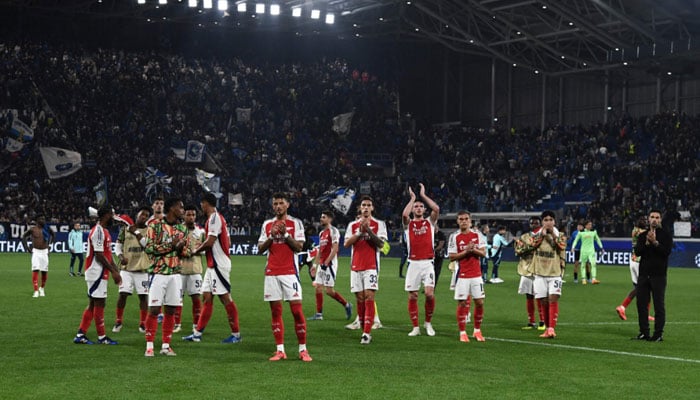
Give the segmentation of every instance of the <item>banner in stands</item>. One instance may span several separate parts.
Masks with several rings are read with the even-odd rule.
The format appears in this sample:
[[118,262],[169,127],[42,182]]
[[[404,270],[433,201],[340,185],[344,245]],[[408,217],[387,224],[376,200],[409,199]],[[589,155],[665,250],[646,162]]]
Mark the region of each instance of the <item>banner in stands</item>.
[[[669,259],[669,265],[673,267],[700,268],[700,240],[695,239],[683,240],[677,239],[674,243],[674,249]],[[603,244],[606,252],[602,254],[598,252],[597,261],[599,265],[629,265],[631,245],[629,239],[609,239],[603,238]],[[24,252],[25,250],[21,242],[21,236],[28,229],[27,225],[3,222],[0,225],[0,252]],[[258,255],[257,235],[252,236],[241,228],[229,228],[231,246],[229,250],[229,255]],[[48,224],[50,228],[56,232],[56,241],[51,247],[51,252],[60,253],[68,253],[68,234],[71,228],[70,224],[65,223],[61,224]],[[518,261],[512,247],[506,247],[502,256],[502,261]],[[388,257],[401,257],[400,245],[393,245]],[[349,256],[351,251],[342,245],[343,238],[341,234],[341,242],[339,250],[339,256]],[[118,227],[114,226],[110,230],[114,244],[117,238]],[[567,252],[567,263],[574,264],[574,252]],[[86,241],[90,227],[84,224],[81,228]],[[315,243],[319,242],[317,237],[312,237]],[[87,251],[87,243],[84,247]]]

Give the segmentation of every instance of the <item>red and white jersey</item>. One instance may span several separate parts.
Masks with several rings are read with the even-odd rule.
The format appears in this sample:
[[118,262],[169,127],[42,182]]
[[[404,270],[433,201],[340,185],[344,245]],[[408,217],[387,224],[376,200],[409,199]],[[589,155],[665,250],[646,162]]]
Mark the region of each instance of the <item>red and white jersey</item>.
[[[448,246],[448,254],[458,253],[464,251],[469,243],[475,243],[479,249],[486,248],[486,242],[483,236],[477,230],[471,230],[465,234],[458,231],[452,234],[449,239]],[[480,257],[474,254],[470,254],[458,261],[458,274],[459,278],[472,278],[481,277]]]
[[[370,242],[368,233],[362,233],[360,238],[353,244],[351,252],[351,267],[352,271],[374,270],[373,269],[379,270],[380,264],[380,255],[381,247],[377,248]],[[380,238],[387,241],[387,232],[386,225],[383,221],[370,217],[370,229]],[[346,229],[344,240],[347,241],[354,235],[360,232],[360,228],[361,220],[357,220],[350,223]]]
[[[339,244],[339,240],[340,236],[339,230],[331,225],[322,231],[319,235],[319,263],[322,264],[326,261],[332,252],[333,244]],[[335,256],[329,265],[337,266],[337,252]]]
[[230,241],[226,222],[223,216],[215,210],[207,219],[205,226],[207,237],[212,236],[217,237],[211,248],[205,250],[208,268],[214,268],[214,266],[220,266],[230,268],[231,264],[229,255]]
[[86,262],[86,271],[91,268],[102,268],[102,279],[109,279],[109,269],[102,265],[95,256],[95,252],[101,252],[108,261],[112,263],[111,237],[109,231],[103,227],[98,223],[93,227],[89,233],[87,243],[88,241],[88,252]]
[[408,260],[430,260],[434,259],[434,239],[436,231],[435,227],[431,220],[423,218],[424,219],[414,219],[409,222],[405,230],[406,236],[406,240],[408,251]]
[[[263,243],[269,238],[274,239],[268,250],[267,263],[265,271],[265,275],[298,275],[298,258],[291,248],[286,243],[285,238],[285,234],[271,234],[272,227],[278,220],[274,218],[265,221],[262,226],[261,233],[258,242]],[[286,226],[286,232],[290,234],[293,239],[301,242],[305,242],[304,228],[301,220],[288,215],[284,221]]]

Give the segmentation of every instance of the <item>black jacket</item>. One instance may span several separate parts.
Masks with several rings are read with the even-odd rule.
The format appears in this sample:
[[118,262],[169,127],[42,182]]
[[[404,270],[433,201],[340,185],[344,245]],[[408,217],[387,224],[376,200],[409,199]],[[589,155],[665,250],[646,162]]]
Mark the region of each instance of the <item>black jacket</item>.
[[641,257],[639,268],[639,276],[666,276],[668,265],[668,259],[673,246],[673,240],[670,234],[665,229],[656,228],[656,238],[659,243],[658,246],[646,243],[648,230],[638,236],[637,244],[634,249],[635,254]]

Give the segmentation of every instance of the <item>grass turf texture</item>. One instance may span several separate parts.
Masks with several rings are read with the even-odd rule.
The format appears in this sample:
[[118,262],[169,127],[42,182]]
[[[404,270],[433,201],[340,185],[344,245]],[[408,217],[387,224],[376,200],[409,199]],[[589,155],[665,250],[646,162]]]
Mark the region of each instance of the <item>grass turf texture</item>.
[[[68,277],[68,255],[52,254],[45,298],[32,298],[30,254],[0,254],[2,306],[0,321],[2,368],[0,379],[2,399],[183,398],[299,399],[316,396],[350,399],[379,398],[476,399],[609,398],[696,398],[699,392],[700,352],[697,284],[700,272],[695,269],[670,269],[667,296],[667,323],[664,343],[652,343],[629,340],[638,332],[634,302],[628,308],[628,321],[620,321],[614,310],[631,288],[628,267],[599,267],[600,285],[574,285],[569,266],[562,299],[556,340],[539,339],[538,331],[521,331],[526,319],[524,296],[516,295],[518,278],[513,263],[503,263],[500,274],[506,283],[486,286],[485,318],[482,328],[486,343],[459,343],[455,317],[455,302],[448,288],[449,274],[446,264],[436,292],[437,304],[433,322],[438,336],[407,337],[410,327],[403,281],[397,277],[398,259],[384,259],[377,300],[384,329],[374,331],[372,345],[359,345],[360,332],[343,329],[347,323],[343,308],[326,295],[323,321],[308,321],[308,344],[313,363],[298,361],[293,319],[286,304],[284,310],[287,360],[272,363],[266,360],[275,350],[268,305],[262,300],[263,256],[233,257],[233,295],[239,309],[243,343],[232,345],[219,343],[230,334],[222,305],[216,301],[213,317],[200,344],[180,341],[190,330],[172,336],[177,357],[144,358],[144,336],[137,331],[137,297],[129,297],[123,331],[111,334],[117,293],[116,286],[110,282],[105,321],[108,335],[119,342],[118,346],[78,345],[71,343],[87,301],[83,277]],[[314,293],[306,268],[302,272],[305,315],[315,313]],[[354,303],[349,291],[348,259],[341,259],[337,290]],[[191,302],[186,298],[183,313],[183,327],[191,327]],[[97,340],[94,324],[87,337]],[[422,329],[424,301],[419,302]],[[158,329],[156,353],[161,343]]]

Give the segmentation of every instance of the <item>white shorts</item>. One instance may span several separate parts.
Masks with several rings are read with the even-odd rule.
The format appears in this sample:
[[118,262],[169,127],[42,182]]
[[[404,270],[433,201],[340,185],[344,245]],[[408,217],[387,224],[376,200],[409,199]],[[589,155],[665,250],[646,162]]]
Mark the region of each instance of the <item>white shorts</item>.
[[89,297],[94,298],[107,298],[108,279],[102,279],[103,272],[103,268],[99,266],[95,265],[85,271],[85,279],[87,286],[87,293]]
[[179,274],[168,275],[154,274],[151,278],[148,296],[148,307],[167,305],[166,306],[181,306],[182,290],[182,281]]
[[147,272],[143,272],[129,271],[123,270],[119,272],[122,279],[122,283],[119,287],[119,293],[125,293],[132,294],[134,289],[138,295],[148,295],[149,279]]
[[434,264],[433,260],[409,260],[405,280],[405,291],[409,292],[418,291],[422,285],[426,287],[435,287],[435,277]]
[[195,295],[200,295],[202,292],[202,275],[194,273],[196,274],[181,274],[183,296],[186,294],[190,296]]
[[521,276],[519,285],[518,290],[518,294],[534,295],[534,276]]
[[230,266],[216,266],[212,268],[207,268],[202,283],[202,293],[208,292],[217,295],[222,295],[230,293]]
[[330,287],[334,287],[335,285],[337,270],[337,265],[331,265],[325,270],[321,269],[319,265],[316,271],[316,276],[314,282],[316,286]]
[[371,290],[378,291],[378,273],[376,269],[372,270],[351,271],[350,284],[351,282],[351,293],[356,293],[361,292],[365,290]]
[[49,249],[32,249],[31,266],[31,271],[39,271],[48,272],[49,256]]
[[534,278],[534,295],[536,299],[546,298],[551,295],[561,295],[562,291],[562,278],[556,276],[552,277],[548,276],[537,276],[537,274]]
[[473,299],[481,299],[485,298],[484,283],[482,277],[477,277],[473,278],[458,278],[455,287],[455,291],[454,300],[466,300],[470,294]]
[[302,288],[298,276],[294,275],[266,275],[264,282],[264,301],[289,301],[302,300]]
[[630,261],[630,268],[631,278],[634,285],[637,285],[639,273],[639,262],[634,261]]

